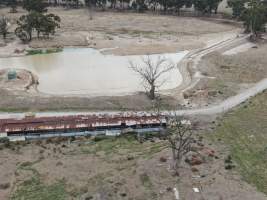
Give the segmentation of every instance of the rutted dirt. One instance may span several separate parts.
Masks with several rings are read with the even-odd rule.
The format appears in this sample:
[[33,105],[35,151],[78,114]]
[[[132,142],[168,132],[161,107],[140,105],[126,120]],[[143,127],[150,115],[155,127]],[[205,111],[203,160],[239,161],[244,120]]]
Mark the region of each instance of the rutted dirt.
[[203,57],[200,63],[198,68],[204,77],[200,81],[195,87],[186,92],[186,97],[190,103],[192,107],[206,106],[212,104],[221,102],[222,100],[235,95],[251,87],[256,83],[261,80],[267,77],[267,67],[266,69],[267,61],[266,55],[267,47],[267,43],[261,43],[259,44],[254,44],[252,48],[247,49],[247,51],[234,54],[230,55],[223,55],[224,51],[216,51],[209,54]]

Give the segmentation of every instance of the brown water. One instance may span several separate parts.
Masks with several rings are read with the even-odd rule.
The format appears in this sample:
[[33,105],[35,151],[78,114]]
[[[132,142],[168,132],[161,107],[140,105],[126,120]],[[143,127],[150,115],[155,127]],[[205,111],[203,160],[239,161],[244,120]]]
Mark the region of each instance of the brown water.
[[[142,64],[141,60],[142,56],[125,56],[103,55],[99,51],[92,49],[86,48],[84,49],[66,49],[62,52],[58,53],[27,56],[22,57],[2,58],[0,60],[0,69],[7,68],[21,68],[29,70],[38,76],[39,82],[38,90],[45,93],[54,94],[67,95],[84,94],[92,96],[115,95],[122,95],[144,90],[139,76],[129,68],[129,61],[130,61],[136,64]],[[160,90],[176,88],[182,81],[182,77],[177,67],[164,75],[161,81],[166,80],[166,81]],[[172,62],[176,64],[185,56],[187,52],[179,52],[181,53],[165,54],[160,55],[168,59]],[[159,55],[151,55],[151,59],[155,61],[157,60]]]

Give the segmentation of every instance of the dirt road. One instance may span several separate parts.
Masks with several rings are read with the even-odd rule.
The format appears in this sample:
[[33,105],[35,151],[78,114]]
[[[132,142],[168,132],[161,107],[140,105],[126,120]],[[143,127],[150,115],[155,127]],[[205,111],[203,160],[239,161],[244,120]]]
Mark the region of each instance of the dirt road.
[[187,115],[211,115],[221,113],[228,111],[233,108],[244,102],[250,98],[262,92],[267,89],[267,78],[264,79],[257,83],[252,87],[242,92],[235,96],[229,98],[217,105],[214,105],[209,107],[196,109],[188,110],[179,110],[175,111],[176,115],[184,116]]

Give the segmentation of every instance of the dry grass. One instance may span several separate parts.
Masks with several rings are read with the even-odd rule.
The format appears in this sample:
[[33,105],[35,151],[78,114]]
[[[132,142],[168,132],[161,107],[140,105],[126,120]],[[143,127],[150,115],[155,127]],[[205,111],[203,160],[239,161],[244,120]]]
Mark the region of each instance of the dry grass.
[[229,149],[232,156],[234,160],[237,165],[236,169],[239,171],[244,179],[251,184],[255,185],[259,190],[267,194],[267,168],[266,151],[267,135],[266,137],[267,129],[267,105],[266,100],[267,96],[267,92],[264,92],[246,103],[242,105],[237,109],[225,115],[219,125],[211,136],[213,139],[221,141],[220,143],[224,145]]
[[[95,48],[100,48],[119,47],[114,51],[109,52],[122,55],[129,54],[136,54],[159,53],[175,52],[179,49],[181,50],[198,48],[204,45],[208,37],[201,37],[208,34],[211,38],[222,33],[222,32],[236,30],[235,26],[211,22],[189,17],[179,17],[159,15],[132,13],[102,12],[95,12],[94,20],[89,20],[88,11],[85,9],[66,10],[62,8],[50,8],[49,11],[55,13],[62,18],[61,27],[57,32],[55,36],[49,40],[38,40],[34,39],[30,44],[34,48],[74,46],[89,46]],[[20,16],[26,12],[19,8],[19,12],[14,14],[8,13],[9,9],[0,9],[0,15],[5,14],[11,20],[12,26],[11,31],[15,29],[16,21]],[[89,35],[90,41],[86,41]]]

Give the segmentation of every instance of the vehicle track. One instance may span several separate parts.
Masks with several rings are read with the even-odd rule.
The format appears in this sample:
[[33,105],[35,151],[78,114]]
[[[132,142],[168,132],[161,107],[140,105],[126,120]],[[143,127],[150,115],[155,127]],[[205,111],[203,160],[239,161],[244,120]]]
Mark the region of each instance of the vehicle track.
[[[227,48],[227,46],[232,46],[236,44],[240,44],[240,42],[245,42],[246,40],[249,36],[248,35],[244,35],[240,37],[232,37],[214,44],[201,49],[195,50],[190,53],[181,61],[180,66],[181,64],[180,71],[184,79],[182,84],[176,89],[176,93],[180,92],[184,92],[187,90],[194,88],[199,81],[204,77],[200,72],[198,69],[199,62],[201,61],[202,57],[210,53],[220,49]],[[189,67],[192,71],[193,69],[193,75],[191,71],[191,75],[189,72]]]

